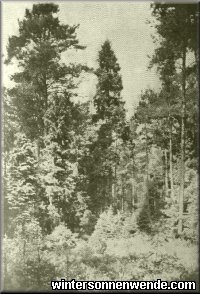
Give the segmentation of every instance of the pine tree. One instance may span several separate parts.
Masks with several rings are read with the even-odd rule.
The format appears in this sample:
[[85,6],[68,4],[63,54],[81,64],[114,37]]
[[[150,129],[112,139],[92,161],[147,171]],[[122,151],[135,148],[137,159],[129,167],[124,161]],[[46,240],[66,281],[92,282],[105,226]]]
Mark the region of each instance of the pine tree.
[[8,93],[15,111],[19,125],[20,132],[37,145],[37,173],[40,174],[39,185],[42,186],[38,196],[40,204],[38,207],[38,217],[43,228],[46,232],[50,232],[60,221],[68,222],[71,227],[75,221],[77,197],[75,191],[77,183],[78,173],[75,176],[74,170],[78,159],[76,154],[74,154],[75,138],[74,134],[80,135],[82,130],[82,125],[85,117],[83,109],[71,101],[75,95],[74,90],[77,84],[73,81],[78,78],[83,70],[87,70],[87,68],[77,64],[66,65],[61,62],[61,54],[69,49],[84,49],[84,47],[79,45],[76,34],[77,26],[62,25],[56,15],[59,11],[58,5],[54,4],[45,3],[43,4],[34,4],[32,10],[27,9],[23,20],[19,22],[19,35],[10,37],[7,50],[8,54],[7,63],[16,60],[21,72],[13,74],[12,78],[17,85],[8,91]]
[[76,30],[79,26],[72,26],[61,24],[56,15],[59,11],[58,5],[47,3],[41,4],[34,4],[32,10],[27,9],[23,20],[19,22],[19,36],[13,36],[9,38],[7,50],[8,56],[6,63],[10,63],[13,59],[16,60],[21,72],[13,74],[12,79],[18,84],[9,92],[13,99],[14,103],[17,109],[21,124],[28,137],[32,138],[40,139],[43,135],[48,133],[46,117],[50,102],[50,97],[52,92],[62,92],[74,88],[74,84],[72,80],[73,76],[77,77],[82,70],[80,65],[74,65],[68,66],[60,62],[61,54],[70,48],[79,49],[85,48],[79,45],[76,35]]
[[[178,230],[181,235],[183,228],[184,193],[185,185],[185,163],[186,129],[187,95],[188,91],[187,82],[189,77],[192,72],[196,71],[197,53],[197,39],[196,35],[197,31],[197,13],[198,9],[196,4],[153,4],[153,14],[157,20],[156,30],[160,37],[159,46],[155,51],[155,53],[152,59],[152,63],[157,65],[160,73],[161,80],[165,82],[165,86],[168,82],[166,76],[169,71],[168,66],[172,65],[174,69],[171,73],[175,72],[178,77],[181,94],[180,99],[180,107],[181,111],[179,112],[181,132],[180,153],[180,179],[179,202],[179,219]],[[188,65],[188,55],[190,52],[194,52],[195,62],[192,64]],[[180,71],[177,67],[177,62],[180,61]]]

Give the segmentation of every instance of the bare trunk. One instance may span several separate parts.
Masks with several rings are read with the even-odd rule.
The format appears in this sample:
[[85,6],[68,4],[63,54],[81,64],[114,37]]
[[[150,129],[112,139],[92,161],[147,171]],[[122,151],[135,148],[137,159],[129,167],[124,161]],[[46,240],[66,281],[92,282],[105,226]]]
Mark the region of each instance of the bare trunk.
[[147,126],[145,122],[145,143],[146,147],[145,145],[146,155],[146,170],[145,181],[146,195],[145,202],[147,206],[147,213],[150,220],[150,213],[149,196],[149,156],[148,143],[147,130]]
[[174,200],[174,186],[173,171],[173,158],[172,143],[172,124],[170,121],[170,134],[169,149],[169,157],[170,173],[170,184],[171,188],[170,186],[171,190],[171,199]]
[[185,174],[185,112],[186,92],[186,79],[185,75],[186,61],[186,50],[183,51],[182,68],[182,90],[183,96],[182,100],[181,119],[181,150],[180,169],[180,180],[179,199],[179,215],[178,230],[178,234],[181,234],[183,230],[183,216],[184,198],[184,194]]
[[165,166],[165,197],[168,197],[169,186],[168,183],[168,160],[167,155],[167,151],[165,148],[164,152]]
[[135,193],[135,189],[134,180],[132,177],[131,184],[131,213],[134,209],[135,205],[135,198],[134,200]]
[[[112,184],[112,204],[113,206],[117,204],[115,203],[117,198],[117,164],[118,163],[114,162],[114,169],[113,167],[112,171],[114,175],[115,176],[111,178],[113,179],[114,177],[114,180]],[[117,141],[115,137],[115,153],[117,149]],[[112,132],[112,139],[113,137],[113,130]]]
[[115,164],[114,171],[114,182],[112,184],[112,198],[114,202],[116,199],[116,185],[117,173],[117,169]]
[[48,92],[47,77],[46,72],[45,72],[43,77],[44,83],[44,91],[43,93],[44,97],[43,95],[44,101],[44,111],[45,109],[43,119],[44,124],[44,128],[43,133],[45,137],[48,133],[47,126],[45,119],[46,114],[48,107]]
[[[178,229],[178,233],[181,234],[183,229],[183,215],[184,197],[184,187],[185,177],[184,154],[184,135],[185,131],[184,124],[184,119],[182,116],[181,125],[181,151],[180,168],[180,180],[179,197],[179,218]],[[184,111],[183,108],[182,111]]]
[[122,187],[121,192],[121,211],[124,212],[124,194],[125,192],[124,185],[125,187],[124,178],[121,178],[121,183]]

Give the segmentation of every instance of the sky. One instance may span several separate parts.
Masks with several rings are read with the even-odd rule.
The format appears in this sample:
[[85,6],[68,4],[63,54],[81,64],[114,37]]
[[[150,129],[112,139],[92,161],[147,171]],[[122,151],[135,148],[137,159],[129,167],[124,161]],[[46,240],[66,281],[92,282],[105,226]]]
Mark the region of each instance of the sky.
[[[139,100],[140,93],[149,87],[156,89],[159,87],[159,81],[154,69],[150,71],[147,69],[149,62],[148,55],[151,56],[155,48],[151,35],[155,33],[154,28],[146,22],[152,20],[150,6],[150,2],[109,2],[69,1],[55,1],[59,5],[60,11],[58,15],[61,22],[69,25],[80,24],[77,35],[81,45],[85,45],[86,49],[75,53],[71,52],[63,55],[63,61],[67,63],[73,61],[80,62],[97,69],[97,62],[98,52],[106,39],[109,39],[118,60],[121,70],[123,86],[122,96],[128,113],[128,116],[132,114]],[[5,57],[6,55],[6,48],[9,36],[18,34],[18,19],[23,19],[26,8],[31,9],[33,4],[43,2],[8,1],[10,2],[3,2],[2,9],[2,50]],[[92,99],[95,93],[96,79],[93,75],[88,75],[86,79],[81,83],[79,89],[80,99],[85,100]],[[3,67],[3,84],[8,87],[13,85],[9,77],[17,68],[13,65]]]

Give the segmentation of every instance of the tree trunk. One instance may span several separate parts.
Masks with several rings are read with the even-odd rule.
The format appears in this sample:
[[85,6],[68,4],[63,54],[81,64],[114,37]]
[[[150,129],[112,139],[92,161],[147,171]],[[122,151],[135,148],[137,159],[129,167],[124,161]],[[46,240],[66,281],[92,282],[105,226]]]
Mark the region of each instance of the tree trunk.
[[[117,164],[118,163],[114,162],[114,168],[112,170],[114,177],[112,177],[112,179],[114,178],[114,181],[112,183],[112,201],[114,204],[115,205],[116,198],[117,194],[116,192],[117,188],[116,190],[117,186]],[[115,153],[117,150],[117,141],[115,136]],[[113,138],[113,130],[112,133],[111,137]]]
[[112,184],[112,200],[115,201],[116,199],[116,185],[117,171],[116,165],[115,164],[114,171],[114,182]]
[[169,157],[170,173],[170,181],[171,195],[171,199],[174,200],[174,185],[173,170],[173,158],[172,143],[172,122],[170,122],[170,134],[169,149]]
[[[135,197],[134,199],[135,195],[135,187],[134,178],[131,179],[131,214],[135,208]],[[133,174],[132,176],[133,177]]]
[[147,126],[145,122],[145,142],[146,158],[146,170],[145,181],[146,195],[145,202],[147,206],[147,213],[150,220],[150,211],[149,194],[149,156],[148,143],[147,130]]
[[185,174],[185,112],[186,92],[186,78],[185,74],[186,62],[186,50],[185,47],[183,51],[182,66],[182,90],[183,96],[182,100],[181,119],[181,150],[180,169],[180,179],[179,198],[179,217],[178,228],[178,232],[179,236],[182,232],[183,228],[183,216],[184,198],[184,194]]
[[121,192],[122,190],[121,197],[121,211],[124,212],[124,199],[125,187],[124,189],[125,185],[125,182],[123,177],[122,175],[121,182],[122,188]]
[[48,133],[47,123],[45,119],[46,117],[45,118],[48,108],[48,89],[47,80],[47,76],[46,72],[44,72],[43,77],[43,84],[44,90],[43,94],[44,104],[44,112],[43,117],[44,127],[43,134],[45,137]]
[[168,162],[167,153],[167,149],[164,150],[164,154],[165,166],[164,164],[165,168],[165,196],[167,199],[168,195],[169,188],[168,181]]

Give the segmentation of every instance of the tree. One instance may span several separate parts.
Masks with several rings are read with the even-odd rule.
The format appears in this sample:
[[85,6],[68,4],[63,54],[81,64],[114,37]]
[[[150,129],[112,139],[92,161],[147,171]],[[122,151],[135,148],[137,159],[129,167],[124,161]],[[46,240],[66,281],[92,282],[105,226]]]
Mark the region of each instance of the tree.
[[[39,212],[38,217],[43,228],[46,232],[50,232],[57,223],[61,221],[73,223],[76,212],[76,206],[77,198],[75,192],[77,177],[74,173],[74,169],[77,161],[77,156],[73,154],[74,142],[75,142],[74,133],[81,134],[82,126],[84,118],[84,110],[79,106],[74,104],[71,99],[75,96],[74,90],[77,86],[74,80],[78,78],[83,70],[87,70],[87,68],[77,64],[66,65],[61,62],[61,54],[70,49],[84,49],[84,47],[79,45],[76,34],[76,30],[79,26],[72,26],[61,24],[56,14],[59,12],[58,5],[54,4],[45,3],[43,4],[34,4],[32,10],[27,9],[23,20],[19,22],[19,35],[10,37],[8,44],[8,54],[7,63],[15,60],[20,68],[20,72],[13,74],[12,78],[16,83],[15,87],[9,90],[8,93],[13,105],[17,118],[21,134],[26,136],[32,143],[37,145],[37,173],[40,177],[37,182],[41,187],[38,196],[40,204],[38,208]],[[23,174],[20,180],[23,181]],[[29,195],[23,195],[27,198]],[[71,203],[69,208],[69,200]]]
[[[161,105],[163,101],[159,99],[159,95],[148,88],[144,93],[141,94],[141,99],[133,117],[131,118],[133,129],[136,129],[133,133],[133,138],[135,142],[135,160],[136,170],[135,175],[139,180],[139,175],[142,175],[142,182],[144,187],[144,191],[140,189],[140,197],[139,202],[141,207],[138,213],[140,226],[142,228],[149,231],[151,228],[152,221],[156,218],[154,217],[159,214],[161,206],[160,202],[161,198],[161,194],[158,187],[160,184],[160,178],[157,182],[153,179],[159,176],[157,174],[162,174],[162,170],[157,171],[156,169],[152,170],[151,165],[152,161],[159,162],[158,158],[152,158],[153,154],[153,149],[157,148],[156,150],[160,158],[160,150],[164,151],[166,147],[166,127],[164,127],[158,136],[158,131],[160,128],[160,121],[162,121],[164,116]],[[166,171],[165,162],[164,163],[163,162],[165,172]]]
[[36,145],[26,138],[25,135],[18,134],[17,139],[14,147],[10,153],[9,158],[7,162],[7,167],[6,180],[7,184],[6,191],[6,200],[8,203],[8,211],[9,219],[7,216],[6,221],[7,233],[13,232],[18,224],[24,225],[27,221],[31,221],[31,220],[36,214],[38,204],[39,200],[38,197],[40,188],[38,179],[37,168],[36,149]]
[[113,50],[112,51],[110,42],[107,39],[102,46],[99,52],[98,61],[99,66],[95,73],[98,79],[95,98],[94,96],[94,104],[96,112],[93,116],[93,120],[99,127],[97,133],[97,139],[91,146],[92,161],[94,165],[93,165],[91,174],[91,182],[93,182],[91,186],[91,193],[96,194],[96,199],[92,201],[98,202],[98,210],[103,211],[105,207],[110,205],[112,202],[111,198],[113,186],[116,180],[117,156],[110,149],[113,142],[124,135],[125,135],[125,126],[126,128],[124,103],[121,98],[122,82],[120,74],[119,75],[120,68]]
[[186,127],[187,89],[187,80],[191,73],[196,70],[196,63],[187,65],[187,58],[189,53],[193,52],[197,62],[197,40],[196,36],[197,28],[197,5],[193,4],[153,4],[153,14],[159,23],[156,26],[157,32],[160,37],[159,42],[159,46],[155,51],[155,53],[152,59],[152,63],[157,65],[160,73],[161,80],[165,82],[166,85],[168,81],[166,77],[169,72],[168,66],[172,65],[170,71],[176,74],[179,78],[179,83],[181,91],[181,102],[180,100],[181,108],[180,114],[181,120],[181,131],[180,154],[180,180],[179,203],[179,221],[178,230],[181,235],[183,228],[183,215],[184,197],[185,175],[185,137],[186,133],[185,129]]
[[96,113],[94,116],[94,121],[105,120],[111,123],[116,124],[120,122],[125,116],[125,112],[123,107],[124,103],[121,98],[121,92],[123,88],[122,83],[121,77],[119,74],[120,68],[113,50],[111,49],[111,45],[108,40],[104,42],[99,53],[98,61],[99,67],[95,72],[98,79],[97,90],[96,94],[94,98],[94,104],[96,108]]
[[49,106],[50,93],[55,92],[62,92],[74,88],[74,84],[72,80],[73,75],[77,77],[82,69],[81,65],[65,65],[60,62],[62,53],[71,48],[78,49],[83,49],[84,47],[79,45],[76,35],[76,30],[79,26],[72,26],[61,24],[59,20],[56,16],[59,10],[56,4],[45,3],[41,4],[34,4],[31,11],[27,9],[23,20],[19,22],[19,36],[13,36],[9,38],[7,50],[9,55],[5,63],[10,63],[12,59],[16,60],[21,71],[13,75],[12,78],[17,84],[10,92],[16,106],[22,127],[28,136],[35,139],[40,139],[43,135],[48,133],[46,117]]

